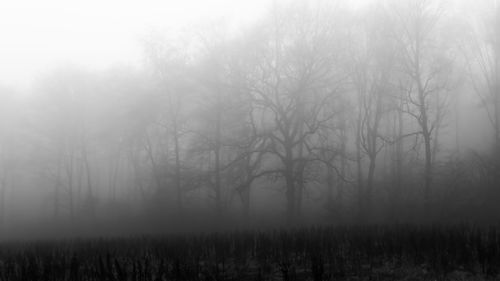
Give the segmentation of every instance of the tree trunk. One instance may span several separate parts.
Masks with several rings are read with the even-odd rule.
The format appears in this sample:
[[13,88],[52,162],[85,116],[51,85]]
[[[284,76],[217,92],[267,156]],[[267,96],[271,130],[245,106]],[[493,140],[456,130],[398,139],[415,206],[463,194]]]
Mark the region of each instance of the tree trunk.
[[178,212],[182,212],[183,208],[182,190],[181,181],[181,173],[180,154],[179,139],[179,135],[177,121],[176,119],[174,122],[174,139],[175,161],[175,184],[177,199],[177,206]]
[[357,197],[358,205],[358,219],[363,222],[364,216],[364,190],[363,173],[362,169],[361,146],[361,112],[358,116],[357,128],[356,141],[356,154],[357,176],[357,185],[358,199]]
[[425,179],[424,186],[424,200],[425,208],[428,209],[430,202],[431,191],[432,173],[432,159],[431,138],[430,133],[424,133],[425,158],[424,179]]
[[83,144],[82,147],[82,156],[85,168],[86,177],[87,189],[87,208],[88,214],[91,218],[95,218],[95,200],[93,193],[91,177],[90,164],[88,159],[87,150],[85,144]]
[[69,157],[68,161],[70,162],[66,164],[66,165],[67,182],[69,207],[69,212],[71,221],[74,221],[75,216],[74,207],[74,190],[73,186],[74,164],[74,154],[72,148],[71,150],[68,157]]
[[[221,162],[220,164],[221,150],[221,110],[217,110],[216,115],[215,141],[214,153],[215,155],[215,167],[214,171],[215,175],[215,199],[216,211],[219,216],[223,214],[222,190],[221,189],[221,177],[220,170]],[[218,98],[217,103],[218,107],[220,107],[222,101],[220,99],[220,94],[218,94]]]
[[145,141],[146,139],[146,144],[145,148],[149,159],[151,163],[153,172],[154,179],[156,183],[158,192],[161,192],[163,185],[162,187],[162,182],[160,174],[159,175],[160,170],[156,162],[153,154],[153,150],[149,136],[147,132],[146,131]]
[[403,121],[403,116],[401,110],[398,110],[396,117],[394,121],[393,131],[394,139],[397,139],[393,151],[393,159],[392,163],[393,167],[393,178],[391,199],[391,203],[392,207],[391,214],[393,220],[397,219],[399,208],[401,204],[402,185],[403,151],[404,139],[400,137],[403,135],[404,126]]
[[[342,110],[341,123],[341,130],[340,135],[341,139],[340,150],[340,177],[337,177],[337,196],[336,201],[338,205],[337,207],[340,217],[343,213],[343,202],[345,182],[344,181],[346,177],[346,168],[347,166],[346,159],[347,161],[346,148],[347,137],[346,132],[346,121],[345,116]],[[333,174],[333,169],[332,172]]]
[[369,221],[372,210],[372,198],[374,179],[374,175],[376,163],[376,154],[374,153],[373,155],[369,155],[369,163],[367,179],[365,189],[364,200],[363,205],[364,219],[365,221]]
[[303,194],[305,186],[304,179],[304,173],[305,165],[304,161],[300,161],[297,171],[295,172],[296,182],[295,189],[296,187],[296,195],[295,214],[295,218],[299,218],[301,214],[301,210],[303,199]]
[[335,206],[333,195],[333,190],[335,187],[334,173],[333,168],[327,165],[326,167],[327,173],[326,179],[327,185],[327,206],[329,209],[333,209]]
[[5,199],[6,187],[6,183],[5,179],[2,179],[0,185],[0,232],[3,232],[3,228],[5,223],[5,209],[6,211],[5,204]]
[[61,153],[59,150],[57,160],[56,174],[56,177],[54,185],[54,206],[53,211],[54,221],[55,219],[56,221],[59,216],[59,206],[60,204],[59,199],[61,184],[62,181],[61,176],[61,167],[62,163],[61,158]]
[[424,177],[424,206],[425,210],[429,210],[431,188],[432,174],[432,155],[431,130],[429,127],[428,120],[427,103],[425,98],[425,94],[420,78],[420,72],[417,67],[417,80],[419,103],[419,110],[420,118],[419,122],[422,130],[422,135],[424,139],[425,158]]
[[250,185],[251,184],[247,183],[242,187],[240,194],[242,202],[243,217],[248,220],[250,216]]
[[286,193],[287,203],[287,220],[289,224],[293,224],[295,222],[296,208],[295,203],[296,205],[296,195],[295,176],[294,171],[295,173],[294,165],[291,148],[285,146],[286,154],[286,160],[284,164],[285,174]]
[[116,154],[111,153],[108,155],[109,159],[108,158],[109,163],[108,180],[109,187],[108,185],[108,200],[112,202],[116,202],[116,187],[118,179],[118,174],[120,165],[121,157],[121,145],[119,144],[116,150]]

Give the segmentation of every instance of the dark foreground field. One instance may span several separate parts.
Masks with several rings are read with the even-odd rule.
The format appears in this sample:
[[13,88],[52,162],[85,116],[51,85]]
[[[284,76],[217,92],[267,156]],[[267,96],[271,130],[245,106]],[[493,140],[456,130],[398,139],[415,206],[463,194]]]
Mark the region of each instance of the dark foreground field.
[[287,281],[292,280],[500,280],[500,233],[497,228],[482,228],[462,225],[422,227],[413,226],[327,227],[260,232],[237,232],[221,234],[205,234],[180,236],[148,237],[62,241],[58,242],[5,243],[0,246],[0,280],[70,280],[74,281],[103,280],[279,280]]

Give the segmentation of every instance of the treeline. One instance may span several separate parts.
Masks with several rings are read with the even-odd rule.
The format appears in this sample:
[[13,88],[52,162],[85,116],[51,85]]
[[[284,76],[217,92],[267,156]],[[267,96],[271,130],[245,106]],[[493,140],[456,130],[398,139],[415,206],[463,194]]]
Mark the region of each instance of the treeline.
[[[145,68],[116,67],[104,72],[90,72],[76,66],[63,67],[38,79],[31,94],[20,97],[12,91],[2,89],[0,201],[2,220],[8,211],[8,197],[34,206],[47,217],[79,219],[149,216],[164,218],[213,212],[217,217],[232,216],[251,218],[276,209],[291,222],[316,216],[331,222],[360,221],[454,220],[498,219],[500,194],[500,82],[498,68],[500,45],[499,10],[492,1],[485,1],[475,14],[466,3],[408,0],[404,1],[380,1],[358,9],[351,9],[341,1],[297,1],[283,5],[276,4],[258,21],[237,31],[221,24],[212,24],[179,37],[155,33],[143,39]],[[461,139],[471,132],[484,134],[481,143],[467,143]],[[479,123],[467,118],[484,114],[483,129],[470,130]],[[32,200],[12,194],[25,190],[41,196]],[[466,103],[482,104],[482,108],[463,105]]]

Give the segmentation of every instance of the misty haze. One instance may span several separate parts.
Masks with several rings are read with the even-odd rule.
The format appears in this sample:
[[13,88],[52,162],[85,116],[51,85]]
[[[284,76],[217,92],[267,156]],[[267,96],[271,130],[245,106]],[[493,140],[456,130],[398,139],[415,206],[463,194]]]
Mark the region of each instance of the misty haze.
[[28,0],[0,2],[0,280],[483,280],[500,280],[500,2],[495,0],[328,0],[98,1]]

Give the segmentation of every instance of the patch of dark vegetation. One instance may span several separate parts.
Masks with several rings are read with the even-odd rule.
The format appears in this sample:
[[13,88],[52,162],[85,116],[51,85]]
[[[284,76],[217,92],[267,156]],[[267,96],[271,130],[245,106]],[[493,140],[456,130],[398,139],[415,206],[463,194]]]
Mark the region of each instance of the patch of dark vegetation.
[[281,280],[285,281],[304,280],[498,280],[500,271],[500,233],[497,227],[486,228],[467,225],[443,226],[426,226],[399,225],[395,226],[362,226],[320,227],[267,231],[247,231],[241,232],[121,238],[91,239],[53,242],[5,243],[0,246],[0,280],[60,280],[83,281],[100,280],[133,281],[166,280]]

